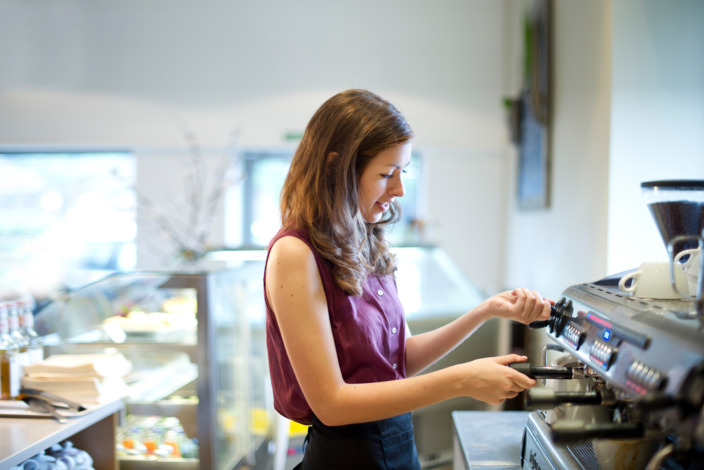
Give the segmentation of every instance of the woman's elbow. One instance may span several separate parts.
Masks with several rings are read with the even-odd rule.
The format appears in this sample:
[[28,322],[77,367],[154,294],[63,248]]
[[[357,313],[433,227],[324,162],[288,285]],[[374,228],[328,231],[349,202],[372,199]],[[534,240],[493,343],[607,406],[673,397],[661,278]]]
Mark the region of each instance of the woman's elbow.
[[327,398],[315,400],[309,403],[316,418],[322,423],[327,426],[340,426],[354,423],[354,413],[350,413],[351,406],[338,396],[337,398],[329,396]]
[[327,426],[340,426],[348,424],[351,424],[343,411],[339,407],[329,406],[320,406],[316,407],[313,407],[313,412],[317,419],[323,424]]

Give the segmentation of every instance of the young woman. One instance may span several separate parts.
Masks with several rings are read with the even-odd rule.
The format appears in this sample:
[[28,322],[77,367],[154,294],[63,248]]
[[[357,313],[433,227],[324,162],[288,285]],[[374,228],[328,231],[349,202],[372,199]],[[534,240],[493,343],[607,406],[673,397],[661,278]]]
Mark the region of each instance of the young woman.
[[385,228],[401,215],[396,199],[404,195],[402,175],[410,160],[413,134],[405,120],[393,105],[367,90],[349,90],[333,96],[319,108],[310,121],[292,162],[281,196],[282,227],[270,244],[264,279],[267,314],[267,340],[276,411],[294,421],[310,425],[303,461],[297,468],[304,470],[419,469],[410,411],[454,397],[468,396],[496,405],[535,385],[535,381],[506,366],[527,359],[514,354],[476,360],[424,374],[417,374],[457,346],[490,317],[502,317],[526,323],[549,318],[550,302],[532,290],[518,289],[495,295],[454,321],[434,331],[412,336],[407,326],[395,282],[396,261],[384,237]]

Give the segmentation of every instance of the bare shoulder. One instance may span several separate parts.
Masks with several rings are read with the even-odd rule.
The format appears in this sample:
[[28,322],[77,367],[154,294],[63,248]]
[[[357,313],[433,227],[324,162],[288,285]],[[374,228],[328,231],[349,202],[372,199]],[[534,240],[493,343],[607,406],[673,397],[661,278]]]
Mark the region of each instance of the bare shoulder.
[[298,281],[305,279],[311,279],[318,276],[318,272],[315,258],[311,249],[305,242],[296,237],[290,236],[285,236],[276,241],[273,245],[270,250],[266,274],[267,282],[273,281],[280,285]]
[[306,243],[296,237],[286,236],[276,241],[271,248],[267,265],[266,276],[266,294],[277,316],[290,312],[315,311],[314,305],[325,305],[322,283],[313,253]]
[[281,266],[295,266],[301,264],[310,262],[314,258],[311,249],[305,242],[298,238],[293,236],[285,236],[276,241],[270,249],[269,260],[270,267]]

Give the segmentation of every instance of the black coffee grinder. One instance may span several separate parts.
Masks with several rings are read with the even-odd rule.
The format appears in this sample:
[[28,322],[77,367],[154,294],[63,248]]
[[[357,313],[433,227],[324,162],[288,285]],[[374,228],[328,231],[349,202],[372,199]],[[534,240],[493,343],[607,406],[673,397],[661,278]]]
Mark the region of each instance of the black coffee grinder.
[[[704,180],[661,180],[641,183],[642,194],[651,212],[665,244],[671,261],[683,263],[687,262],[690,256],[698,256],[690,254],[683,257],[677,256],[686,251],[690,253],[698,253],[699,271],[695,296],[697,314],[701,318],[704,314],[704,254],[704,197]],[[681,293],[685,298],[687,293]]]

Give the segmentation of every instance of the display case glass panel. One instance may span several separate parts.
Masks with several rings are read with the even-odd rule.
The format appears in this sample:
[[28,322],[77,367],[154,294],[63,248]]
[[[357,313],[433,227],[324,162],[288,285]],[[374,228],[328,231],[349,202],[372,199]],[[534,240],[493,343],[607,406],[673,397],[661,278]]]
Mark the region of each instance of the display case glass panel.
[[119,467],[129,469],[151,468],[161,465],[178,468],[232,469],[244,463],[253,464],[256,451],[268,438],[272,411],[268,382],[263,328],[262,261],[243,261],[223,269],[194,273],[133,273],[115,274],[68,293],[45,307],[36,317],[36,328],[41,334],[53,339],[52,353],[73,353],[118,350],[132,363],[132,370],[125,379],[129,387],[129,395],[126,399],[127,418],[119,436],[132,443],[134,436],[126,437],[132,430],[143,436],[156,428],[160,443],[164,445],[167,424],[177,422],[187,439],[177,455],[173,453],[144,450],[144,443],[131,449],[118,442]]

